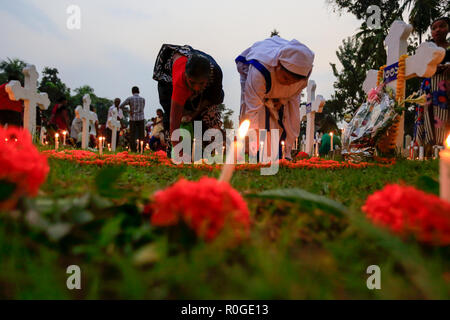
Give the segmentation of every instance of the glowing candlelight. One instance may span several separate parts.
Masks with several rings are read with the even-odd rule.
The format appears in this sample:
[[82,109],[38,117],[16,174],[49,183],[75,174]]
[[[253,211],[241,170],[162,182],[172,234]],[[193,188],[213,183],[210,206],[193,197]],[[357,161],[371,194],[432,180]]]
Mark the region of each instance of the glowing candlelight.
[[450,133],[446,140],[446,148],[440,152],[440,198],[449,202],[450,202]]
[[99,153],[101,157],[103,154],[103,142],[102,142],[104,138],[103,137],[99,137]]
[[195,163],[195,152],[196,144],[196,140],[194,137],[192,147],[192,163]]
[[264,146],[264,141],[261,141],[260,144],[260,148],[259,161],[260,163],[264,163],[264,151],[265,153]]
[[330,132],[331,142],[331,152],[335,151],[334,150],[333,139],[333,132]]
[[111,152],[111,144],[108,143],[108,151]]
[[66,139],[67,131],[64,131],[62,132],[63,136],[63,146],[67,145],[66,144]]
[[282,159],[285,159],[285,142],[283,141],[281,142],[282,148]]
[[55,135],[55,151],[57,151],[59,147],[59,135],[57,132]]
[[144,151],[143,144],[144,146],[144,142],[142,139],[140,142],[141,153],[142,155]]
[[[241,150],[245,147],[245,136],[246,136],[250,126],[250,122],[249,120],[245,120],[241,125],[238,132],[237,147],[237,154],[239,155]],[[229,183],[232,177],[235,168],[234,157],[234,153],[233,156],[233,163],[231,164],[224,164],[221,175],[219,181],[223,182],[227,182]],[[231,148],[234,152],[233,148]]]

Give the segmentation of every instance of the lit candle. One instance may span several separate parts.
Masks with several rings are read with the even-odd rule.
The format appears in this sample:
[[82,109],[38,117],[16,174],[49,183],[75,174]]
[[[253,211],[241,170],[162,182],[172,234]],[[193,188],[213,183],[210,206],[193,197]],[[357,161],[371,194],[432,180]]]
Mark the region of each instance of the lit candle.
[[446,200],[444,201],[450,202],[450,133],[446,140],[446,148],[440,152],[440,195],[441,199]]
[[141,153],[142,155],[144,150],[143,144],[144,146],[144,141],[142,141],[144,140],[140,141]]
[[333,139],[333,132],[330,132],[331,142],[331,152],[335,151],[334,150]]
[[59,147],[59,135],[57,132],[55,135],[55,151],[57,151]]
[[[245,143],[245,137],[247,133],[250,126],[250,122],[249,120],[245,120],[241,125],[239,129],[237,143],[237,153],[239,156],[243,147],[244,149]],[[223,182],[227,182],[229,183],[233,174],[235,168],[234,157],[234,153],[233,155],[233,159],[232,164],[224,164],[221,175],[219,181]],[[234,152],[233,148],[231,148]]]
[[261,140],[260,145],[259,161],[260,163],[264,163],[264,142],[262,141]]
[[102,143],[103,137],[99,137],[99,153],[101,157],[103,154],[103,141]]
[[317,137],[316,139],[314,139],[313,153],[315,157],[318,157],[318,147],[319,145]]
[[108,144],[108,151],[111,152],[111,144]]
[[67,131],[63,131],[62,135],[63,133],[63,146],[67,145],[66,144],[66,139]]
[[285,159],[285,142],[283,141],[281,142],[282,148],[282,159]]
[[195,152],[196,144],[196,140],[194,137],[193,141],[192,150],[192,163],[195,163]]

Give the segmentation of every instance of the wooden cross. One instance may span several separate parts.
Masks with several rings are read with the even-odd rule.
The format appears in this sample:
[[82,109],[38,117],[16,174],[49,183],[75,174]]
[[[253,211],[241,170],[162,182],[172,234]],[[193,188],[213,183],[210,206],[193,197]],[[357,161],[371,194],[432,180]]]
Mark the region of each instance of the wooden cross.
[[306,139],[306,145],[305,152],[311,156],[313,151],[312,149],[313,145],[315,126],[315,113],[321,113],[325,104],[325,100],[322,95],[315,96],[316,84],[314,80],[310,80],[308,83],[307,92],[307,105],[301,107],[300,112],[300,121],[303,121],[303,119],[306,115],[307,120]]
[[79,111],[79,115],[82,122],[83,129],[82,130],[82,149],[87,149],[89,140],[89,121],[93,121],[94,117],[90,110],[91,100],[90,96],[91,95],[87,94],[83,96],[83,106]]
[[[384,43],[387,48],[387,60],[384,75],[385,81],[388,81],[387,86],[391,87],[396,92],[397,83],[396,74],[398,71],[398,62],[401,55],[407,54],[407,40],[413,29],[412,26],[400,20],[396,20],[392,24]],[[405,61],[405,79],[410,79],[416,77],[422,77],[427,78],[432,76],[436,71],[438,65],[443,59],[445,55],[445,49],[439,47],[435,44],[431,42],[424,42],[418,48],[415,55],[408,57]],[[378,70],[369,70],[367,74],[366,79],[363,84],[363,89],[367,94],[371,89],[376,87]],[[404,113],[400,121],[400,125],[396,143],[397,147],[401,149],[403,147],[404,125]],[[395,80],[389,81],[392,76]]]
[[115,107],[112,111],[112,113],[111,118],[107,121],[109,121],[109,128],[110,128],[112,132],[111,145],[112,152],[115,152],[116,150],[117,131],[120,130],[121,123],[120,122],[117,118],[118,116],[118,112],[116,108]]
[[9,99],[15,101],[24,100],[24,126],[31,134],[33,138],[36,130],[36,105],[42,110],[48,109],[50,102],[47,93],[37,93],[37,81],[39,76],[34,65],[28,65],[22,70],[25,77],[24,88],[19,81],[12,81],[7,84],[5,89],[9,96]]

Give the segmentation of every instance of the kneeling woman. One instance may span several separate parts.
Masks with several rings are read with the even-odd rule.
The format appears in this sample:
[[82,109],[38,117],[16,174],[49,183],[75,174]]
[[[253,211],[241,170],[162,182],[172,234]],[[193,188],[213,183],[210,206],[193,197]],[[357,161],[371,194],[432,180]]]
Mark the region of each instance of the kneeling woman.
[[169,132],[171,137],[174,130],[180,128],[182,117],[184,122],[202,121],[203,131],[213,128],[220,130],[222,125],[218,105],[222,103],[224,98],[224,92],[222,86],[222,81],[223,75],[220,67],[212,57],[203,52],[196,50],[189,46],[181,46],[164,44],[160,51],[155,64],[153,79],[158,81],[158,88],[160,103],[164,110],[164,129]]

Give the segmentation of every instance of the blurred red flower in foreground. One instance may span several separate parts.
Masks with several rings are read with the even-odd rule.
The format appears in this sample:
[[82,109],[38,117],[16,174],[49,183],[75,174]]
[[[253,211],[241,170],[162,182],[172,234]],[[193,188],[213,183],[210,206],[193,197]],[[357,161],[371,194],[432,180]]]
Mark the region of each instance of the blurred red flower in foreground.
[[208,241],[213,240],[219,233],[224,228],[225,224],[229,225],[237,238],[245,237],[248,234],[250,226],[250,214],[246,203],[239,193],[227,183],[219,181],[213,178],[203,177],[197,182],[188,181],[184,179],[180,180],[172,186],[163,191],[159,191],[154,194],[154,201],[146,207],[145,213],[151,214],[151,224],[157,226],[172,226],[178,224],[181,220],[188,225],[200,237]]
[[425,193],[409,186],[392,185],[388,185],[382,190],[376,192],[368,198],[362,209],[375,224],[386,227],[401,236],[406,236],[412,234],[420,241],[431,244],[446,245],[450,245],[450,203],[442,200],[437,196]]
[[49,169],[46,156],[41,154],[33,144],[30,133],[25,129],[13,127],[6,128],[0,127],[0,181],[11,183],[16,186],[12,195],[0,207],[5,209],[12,207],[20,196],[35,196],[37,193],[41,184],[45,182]]

